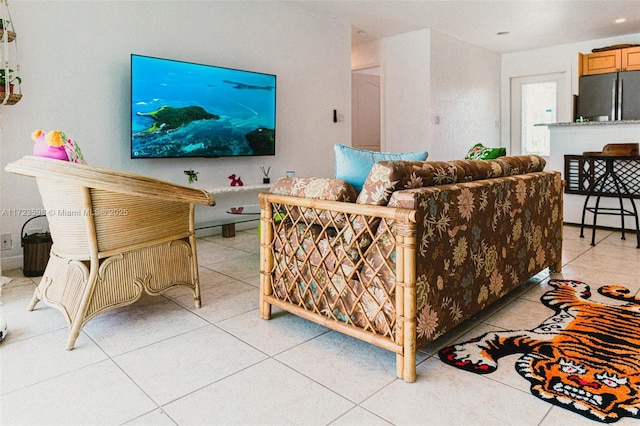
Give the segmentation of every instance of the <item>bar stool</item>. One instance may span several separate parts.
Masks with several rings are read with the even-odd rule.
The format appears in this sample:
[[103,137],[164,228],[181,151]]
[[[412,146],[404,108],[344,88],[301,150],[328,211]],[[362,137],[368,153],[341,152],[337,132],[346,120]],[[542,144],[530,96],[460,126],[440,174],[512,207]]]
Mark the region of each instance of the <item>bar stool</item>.
[[[583,207],[580,233],[580,237],[584,238],[585,215],[587,211],[593,213],[593,222],[591,246],[595,245],[595,238],[597,219],[598,214],[605,215],[617,215],[621,217],[621,229],[622,235],[621,239],[625,240],[624,216],[633,216],[635,220],[637,243],[637,248],[640,248],[640,229],[637,209],[632,194],[628,188],[628,183],[621,179],[615,167],[616,160],[638,160],[638,166],[640,171],[639,143],[630,144],[606,144],[602,152],[584,152],[583,155],[591,166],[590,171],[592,181],[596,176],[595,164],[598,160],[604,162],[605,168],[604,174],[596,179],[587,196]],[[601,196],[618,198],[619,207],[599,207]],[[589,198],[596,194],[596,201],[594,206],[588,207]],[[623,199],[628,197],[632,210],[624,208]]]

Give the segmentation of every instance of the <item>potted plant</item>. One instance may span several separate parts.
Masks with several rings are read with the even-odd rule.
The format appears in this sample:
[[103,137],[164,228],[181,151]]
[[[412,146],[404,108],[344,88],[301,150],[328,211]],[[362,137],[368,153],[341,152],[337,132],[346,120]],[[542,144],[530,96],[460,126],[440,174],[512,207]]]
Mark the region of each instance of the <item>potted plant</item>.
[[21,83],[21,78],[18,76],[14,76],[14,69],[8,69],[2,68],[0,71],[0,92],[6,92],[6,86],[8,82],[9,88],[9,93],[13,93],[14,82]]
[[199,172],[192,170],[194,169],[184,170],[185,175],[189,176],[188,177],[189,184],[193,183],[193,182],[198,180],[198,176]]

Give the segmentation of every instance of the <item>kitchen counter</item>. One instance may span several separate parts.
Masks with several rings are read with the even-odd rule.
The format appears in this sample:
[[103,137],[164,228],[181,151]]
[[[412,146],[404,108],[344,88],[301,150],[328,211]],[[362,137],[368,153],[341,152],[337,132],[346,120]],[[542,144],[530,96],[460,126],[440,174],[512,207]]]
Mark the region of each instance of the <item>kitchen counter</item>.
[[566,122],[546,124],[549,128],[556,127],[581,127],[604,126],[610,126],[629,125],[640,124],[640,120],[619,120],[617,121],[597,121],[575,122]]
[[[578,123],[559,123],[549,124],[550,138],[550,154],[546,169],[561,171],[564,180],[564,155],[580,155],[587,151],[602,151],[604,145],[611,143],[629,143],[640,142],[640,120],[628,120],[626,121],[606,121],[600,122],[594,121]],[[580,224],[585,196],[574,194],[565,194],[564,201],[564,223]],[[598,217],[598,225],[620,228],[620,217],[602,215]],[[609,198],[602,198],[601,205],[605,207],[616,206],[612,203],[617,203],[617,199]],[[588,213],[586,219],[588,223],[592,223],[592,215]]]

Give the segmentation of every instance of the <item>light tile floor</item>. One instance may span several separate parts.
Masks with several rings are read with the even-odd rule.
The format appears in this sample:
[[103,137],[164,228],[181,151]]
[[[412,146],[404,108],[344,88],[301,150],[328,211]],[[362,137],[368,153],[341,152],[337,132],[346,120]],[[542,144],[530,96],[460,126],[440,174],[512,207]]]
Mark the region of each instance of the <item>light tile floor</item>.
[[[65,351],[67,327],[59,312],[41,303],[33,313],[26,310],[37,280],[23,277],[20,270],[5,271],[13,280],[3,288],[1,312],[9,326],[9,335],[0,345],[0,425],[205,425],[209,424],[400,425],[430,424],[435,425],[558,425],[597,424],[582,417],[542,401],[528,393],[528,382],[517,374],[513,366],[518,354],[501,359],[498,371],[482,377],[444,365],[435,354],[441,347],[491,330],[531,328],[552,314],[538,299],[548,288],[549,273],[544,271],[503,300],[420,351],[417,383],[409,384],[395,378],[395,355],[275,309],[272,320],[266,322],[258,317],[259,256],[256,230],[239,232],[235,238],[209,237],[198,239],[203,308],[194,309],[190,295],[178,290],[166,296],[146,297],[133,305],[97,317],[84,328],[73,351]],[[611,283],[628,286],[635,295],[640,293],[640,250],[635,248],[635,234],[622,241],[618,232],[597,231],[598,245],[591,247],[588,238],[578,239],[579,229],[566,226],[562,273],[553,276],[584,280],[594,288]],[[617,423],[626,426],[637,422],[627,418]]]

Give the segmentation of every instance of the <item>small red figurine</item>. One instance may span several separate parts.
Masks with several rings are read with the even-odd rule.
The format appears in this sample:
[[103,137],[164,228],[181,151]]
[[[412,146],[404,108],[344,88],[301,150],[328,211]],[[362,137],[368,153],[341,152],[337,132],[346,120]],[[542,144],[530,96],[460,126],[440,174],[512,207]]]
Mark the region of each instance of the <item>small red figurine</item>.
[[231,175],[227,177],[231,180],[231,186],[243,186],[243,183],[240,176],[236,176],[236,174],[231,174]]

